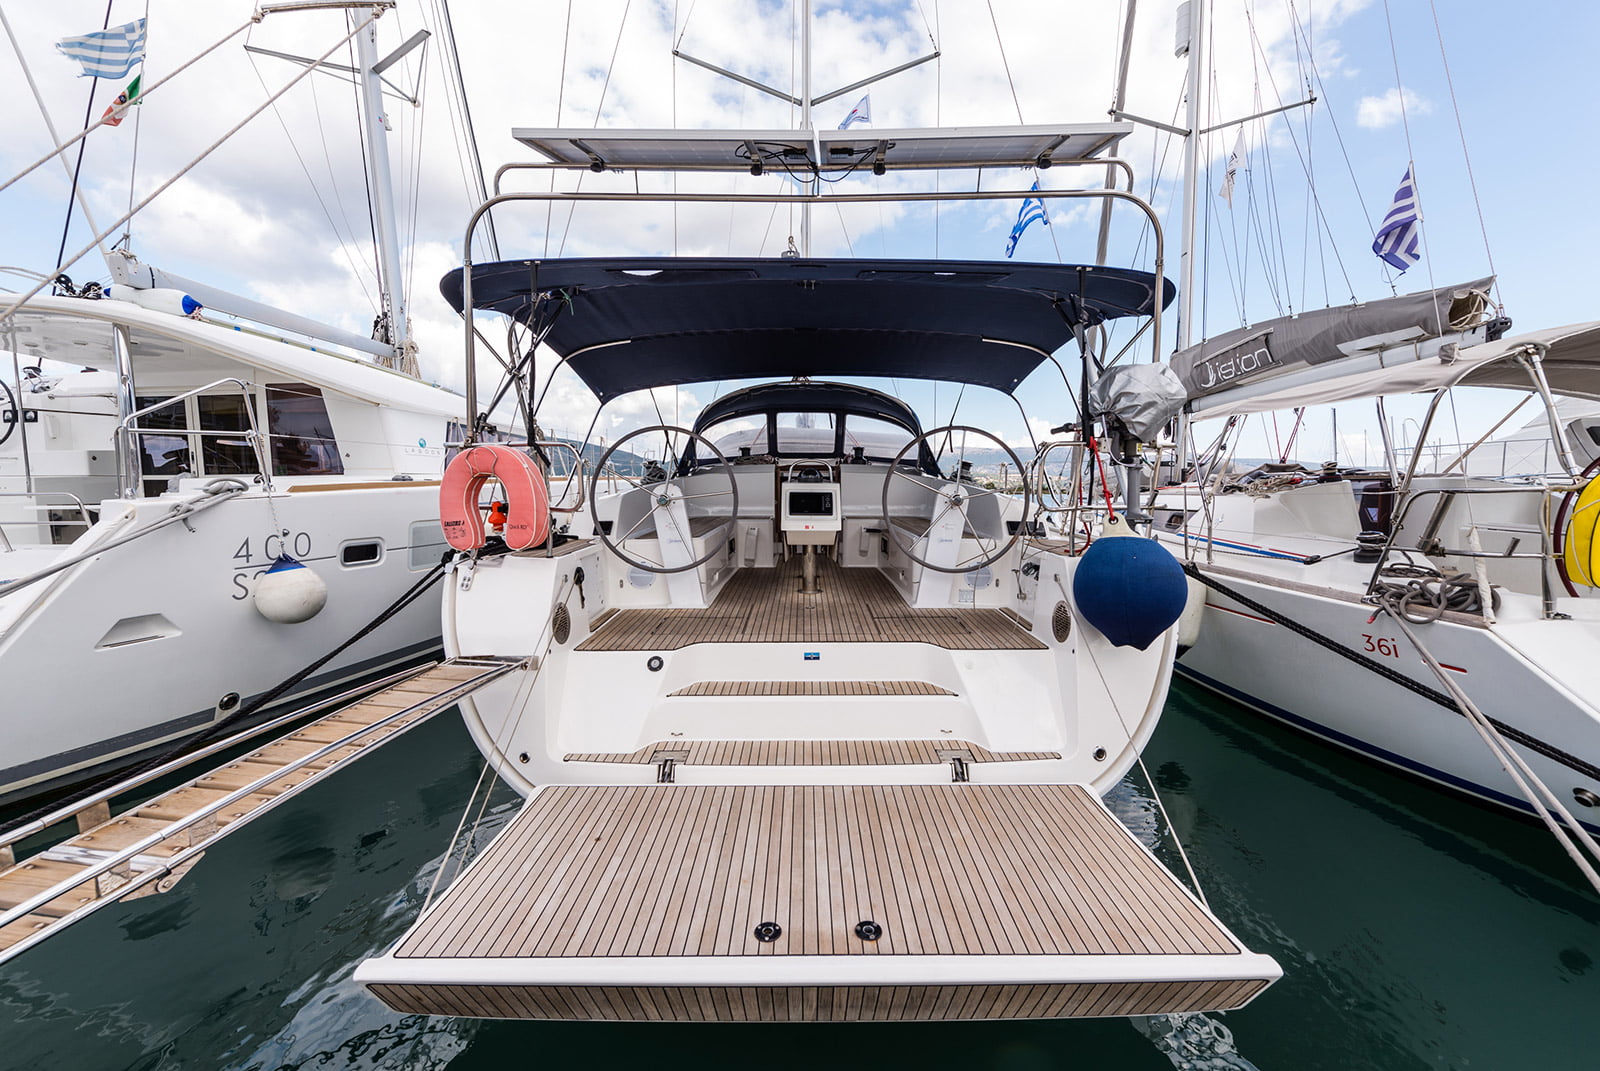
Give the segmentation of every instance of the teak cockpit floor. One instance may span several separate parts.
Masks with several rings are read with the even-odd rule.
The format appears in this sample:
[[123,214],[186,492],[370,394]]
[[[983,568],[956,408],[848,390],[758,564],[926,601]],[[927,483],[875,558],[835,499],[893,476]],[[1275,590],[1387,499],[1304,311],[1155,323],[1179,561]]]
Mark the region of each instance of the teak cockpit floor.
[[956,650],[1042,650],[1047,648],[1001,609],[981,608],[912,609],[884,575],[872,568],[843,569],[826,557],[817,563],[821,595],[800,594],[800,562],[795,559],[771,569],[744,568],[728,582],[708,609],[643,608],[619,610],[577,648],[581,651],[672,651],[697,643],[864,642],[868,643],[919,642]]

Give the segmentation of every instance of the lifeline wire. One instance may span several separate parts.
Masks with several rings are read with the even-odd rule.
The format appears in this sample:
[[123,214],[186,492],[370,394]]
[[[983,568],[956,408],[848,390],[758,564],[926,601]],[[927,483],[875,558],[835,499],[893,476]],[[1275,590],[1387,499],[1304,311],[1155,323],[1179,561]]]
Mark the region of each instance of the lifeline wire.
[[[1600,847],[1549,787],[1513,749],[1495,727],[1437,661],[1416,635],[1404,614],[1389,613],[1435,675],[1451,694],[1459,710],[1466,718],[1539,817],[1596,891],[1600,894],[1600,872],[1596,871],[1591,858],[1584,855],[1579,846],[1586,848],[1594,859],[1600,859]],[[1571,827],[1565,828],[1555,820],[1552,809]],[[1549,804],[1538,799],[1541,794]]]
[[[148,87],[141,86],[139,99],[143,100],[167,82],[263,18],[264,14],[257,12],[247,21],[177,68],[165,78],[152,81]],[[50,152],[0,184],[0,193],[53,158],[60,155],[106,123],[111,116],[104,116]],[[126,219],[117,221],[119,227]],[[322,59],[332,54],[332,49]]]
[[[287,83],[275,94],[251,112],[210,145],[196,158],[163,183],[131,210],[118,218],[109,228],[95,234],[93,240],[60,266],[63,270],[75,263],[112,233],[181,179],[203,160],[295,85],[312,73],[336,51],[374,21],[375,16],[368,18],[350,34],[330,48]],[[51,284],[49,279],[38,284],[0,311],[0,321],[9,320],[20,307]]]

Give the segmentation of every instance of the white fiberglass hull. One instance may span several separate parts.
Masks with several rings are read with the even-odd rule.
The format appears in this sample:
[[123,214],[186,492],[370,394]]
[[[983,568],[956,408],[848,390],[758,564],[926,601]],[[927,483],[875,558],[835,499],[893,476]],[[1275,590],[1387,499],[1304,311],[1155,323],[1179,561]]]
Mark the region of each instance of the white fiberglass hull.
[[[1311,640],[1210,589],[1198,640],[1178,661],[1179,674],[1252,709],[1378,761],[1495,804],[1531,813],[1525,798],[1462,714],[1315,645]],[[1600,812],[1583,804],[1600,796],[1594,761],[1600,756],[1600,679],[1593,673],[1593,651],[1600,647],[1600,619],[1542,620],[1536,599],[1507,593],[1496,622],[1489,626],[1446,620],[1413,626],[1420,639],[1484,713],[1508,728],[1521,755],[1582,821],[1600,831]],[[1393,621],[1352,598],[1318,594],[1268,579],[1207,566],[1206,571],[1235,591],[1437,692],[1443,688]]]
[[[1135,761],[1165,701],[1176,638],[1171,629],[1144,651],[1113,647],[1087,623],[1056,633],[1076,559],[1044,555],[1050,587],[1025,585],[1008,633],[989,618],[967,618],[987,638],[963,642],[959,614],[998,614],[989,608],[923,610],[915,636],[873,643],[850,590],[878,587],[876,569],[827,569],[823,594],[806,609],[793,561],[745,573],[703,609],[619,608],[631,589],[608,584],[598,544],[556,557],[516,553],[456,566],[445,596],[446,648],[521,656],[524,666],[461,703],[470,732],[499,774],[529,801],[388,954],[364,962],[354,977],[396,1011],[475,1017],[578,1020],[793,1021],[1050,1018],[1185,1012],[1241,1007],[1282,974],[1271,958],[1250,953],[1097,799]],[[879,621],[901,611],[878,602]]]
[[[398,483],[324,490],[309,482],[293,493],[252,491],[117,547],[0,599],[0,680],[4,680],[4,716],[0,718],[0,797],[15,798],[201,730],[275,686],[351,637],[426,574],[442,555],[435,486]],[[379,672],[431,652],[439,643],[439,598],[436,590],[428,592],[272,704],[277,711],[314,692]],[[249,587],[280,553],[290,554],[315,571],[328,585],[327,605],[314,618],[294,625],[270,622],[254,608]],[[168,516],[173,504],[196,496],[186,495],[104,504],[101,523],[71,547],[35,548],[0,556],[0,574],[9,579],[30,573],[52,556],[62,560]]]

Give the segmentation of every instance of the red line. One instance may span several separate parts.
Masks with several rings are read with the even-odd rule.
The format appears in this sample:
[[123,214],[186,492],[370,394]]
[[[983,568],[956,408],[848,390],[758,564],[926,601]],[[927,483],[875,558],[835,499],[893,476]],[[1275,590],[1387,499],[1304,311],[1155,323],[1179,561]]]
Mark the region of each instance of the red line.
[[1447,664],[1440,663],[1441,667],[1451,671],[1463,674],[1467,674],[1469,671],[1463,668]]
[[1208,601],[1205,605],[1209,608],[1233,614],[1264,623],[1271,624],[1277,623],[1269,619],[1218,605]]

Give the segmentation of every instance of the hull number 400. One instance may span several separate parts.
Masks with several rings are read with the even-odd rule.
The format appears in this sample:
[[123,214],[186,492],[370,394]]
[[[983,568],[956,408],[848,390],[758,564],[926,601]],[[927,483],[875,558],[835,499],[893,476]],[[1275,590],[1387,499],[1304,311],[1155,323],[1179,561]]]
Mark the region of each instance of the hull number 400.
[[[231,599],[237,602],[246,599],[251,593],[251,582],[260,577],[280,556],[289,555],[301,560],[311,558],[313,551],[313,542],[309,531],[273,532],[260,539],[251,538],[243,540],[232,557],[236,564]],[[255,565],[254,572],[248,571]]]
[[259,559],[265,559],[269,564],[284,555],[292,555],[300,560],[312,556],[312,537],[308,531],[271,533],[259,540],[253,538],[242,541],[232,558],[246,567]]

